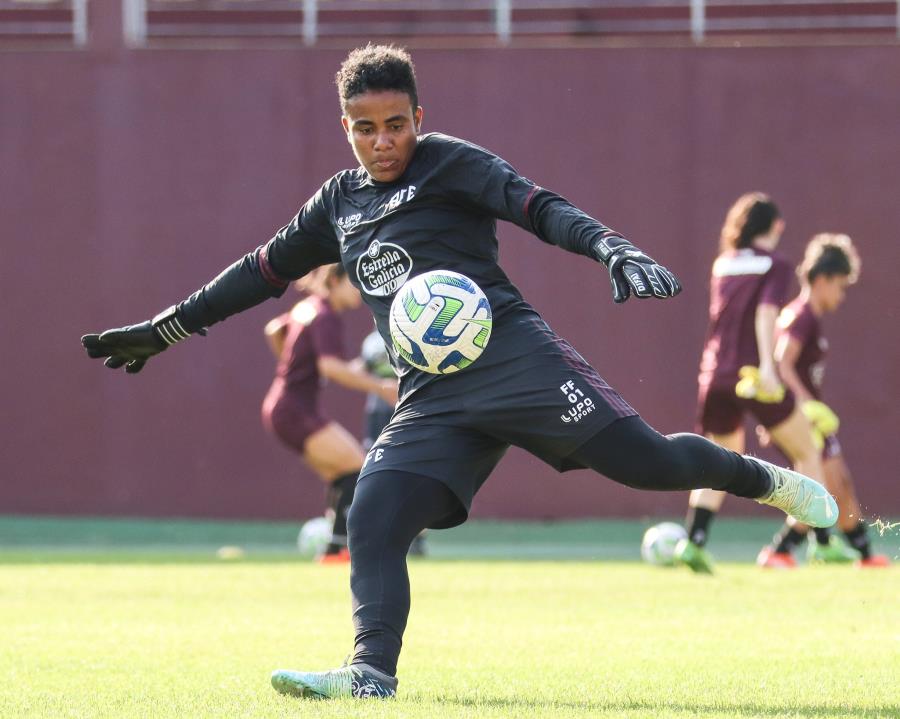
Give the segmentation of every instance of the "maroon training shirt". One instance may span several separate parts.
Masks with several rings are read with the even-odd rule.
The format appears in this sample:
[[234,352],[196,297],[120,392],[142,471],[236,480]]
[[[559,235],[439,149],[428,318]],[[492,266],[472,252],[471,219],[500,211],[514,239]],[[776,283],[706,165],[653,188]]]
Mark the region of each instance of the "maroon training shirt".
[[787,334],[801,344],[801,351],[795,366],[798,375],[805,388],[817,399],[821,400],[821,388],[823,383],[825,370],[825,359],[828,347],[827,339],[822,335],[820,319],[813,312],[811,306],[799,296],[781,310],[777,324],[778,335]]
[[755,326],[756,308],[766,303],[780,308],[786,303],[793,274],[793,267],[782,255],[755,248],[726,251],[716,259],[712,268],[710,291],[709,324],[700,366],[698,381],[701,386],[736,384],[739,370],[744,365],[758,366],[759,360]]
[[277,364],[275,379],[269,393],[270,398],[276,393],[281,401],[288,400],[298,402],[311,408],[315,406],[320,384],[317,362],[318,357],[330,356],[343,357],[342,320],[325,299],[314,294],[298,303],[283,319],[288,323],[283,350]]

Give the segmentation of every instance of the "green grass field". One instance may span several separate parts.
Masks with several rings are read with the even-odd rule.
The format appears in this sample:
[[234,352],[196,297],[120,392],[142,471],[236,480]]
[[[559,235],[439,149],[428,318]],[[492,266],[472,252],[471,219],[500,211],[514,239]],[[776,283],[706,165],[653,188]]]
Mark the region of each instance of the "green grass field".
[[[293,525],[0,519],[0,717],[441,717],[900,717],[900,570],[807,567],[788,573],[763,572],[746,562],[721,562],[717,577],[694,577],[686,571],[652,568],[636,562],[641,523],[568,523],[561,525],[508,525],[480,523],[430,537],[435,559],[412,562],[413,609],[401,659],[399,697],[392,702],[314,702],[282,697],[269,688],[268,675],[275,668],[327,669],[339,665],[352,646],[346,567],[316,566],[292,553]],[[718,527],[720,555],[745,551],[749,561],[776,523],[722,521]],[[247,557],[237,561],[218,561],[214,549],[223,544],[243,544]],[[898,538],[881,537],[881,550],[897,555]]]

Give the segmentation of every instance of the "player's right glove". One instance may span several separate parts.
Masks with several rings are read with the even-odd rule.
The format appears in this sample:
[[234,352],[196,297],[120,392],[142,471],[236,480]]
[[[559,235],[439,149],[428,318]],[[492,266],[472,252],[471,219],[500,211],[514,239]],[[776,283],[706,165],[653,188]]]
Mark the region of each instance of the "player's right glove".
[[764,403],[779,403],[783,401],[785,394],[785,390],[783,385],[779,385],[777,390],[773,392],[766,392],[760,388],[759,368],[754,366],[747,365],[740,368],[739,373],[740,378],[735,387],[735,394],[744,399],[752,399]]
[[840,421],[837,415],[823,402],[816,400],[808,400],[802,403],[800,407],[801,411],[814,428],[816,432],[820,433],[823,438],[835,434],[839,428]]
[[[139,324],[107,330],[100,334],[87,334],[82,337],[81,341],[90,358],[106,358],[104,364],[111,369],[117,369],[124,366],[127,373],[135,373],[140,372],[147,360],[151,357],[165,350],[172,344],[188,337],[191,333],[186,330],[177,317],[175,305],[149,320]],[[206,335],[205,329],[200,329],[199,334]]]
[[612,285],[614,302],[623,304],[632,294],[638,298],[655,298],[662,299],[673,297],[681,292],[682,287],[674,274],[638,249],[622,237],[615,235],[608,235],[593,242],[592,249],[595,257],[607,267]]

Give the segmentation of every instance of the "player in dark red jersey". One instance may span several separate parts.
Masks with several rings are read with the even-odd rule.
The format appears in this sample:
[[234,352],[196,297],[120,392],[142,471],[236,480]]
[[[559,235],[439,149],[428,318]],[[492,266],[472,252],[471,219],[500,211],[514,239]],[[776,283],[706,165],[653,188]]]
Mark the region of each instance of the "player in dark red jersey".
[[[698,377],[698,408],[697,431],[721,446],[740,453],[745,449],[744,418],[749,412],[764,427],[799,472],[819,480],[823,477],[822,463],[810,437],[807,420],[797,408],[791,391],[785,392],[778,374],[774,357],[775,322],[779,311],[786,301],[793,275],[792,265],[776,251],[785,225],[774,202],[763,193],[747,193],[739,198],[728,211],[720,236],[720,253],[712,266],[710,290],[709,324]],[[687,522],[688,537],[676,546],[675,559],[700,573],[712,572],[712,559],[705,547],[711,524],[725,496],[723,492],[712,489],[698,489],[691,492]],[[759,559],[764,566],[774,566],[786,558],[764,556]],[[750,376],[741,377],[742,368],[752,368]],[[738,396],[737,387],[741,379],[742,396]]]
[[[405,51],[383,45],[351,51],[337,75],[344,130],[360,166],[333,176],[269,242],[246,255],[189,298],[146,322],[82,337],[88,356],[105,359],[106,366],[137,373],[149,358],[195,332],[282,293],[289,282],[326,263],[341,261],[373,312],[380,335],[390,345],[388,314],[393,296],[408,278],[435,269],[458,271],[479,285],[492,305],[492,339],[476,362],[453,375],[426,374],[391,353],[400,381],[400,402],[392,419],[366,457],[348,519],[355,648],[350,665],[329,672],[276,671],[271,682],[278,691],[302,696],[347,697],[393,697],[397,687],[396,670],[410,605],[406,552],[421,529],[451,527],[466,520],[473,497],[511,444],[519,445],[560,471],[587,467],[630,487],[659,490],[683,490],[705,485],[774,506],[813,526],[829,526],[838,519],[835,501],[820,484],[798,473],[734,453],[691,433],[663,436],[648,426],[614,389],[565,341],[553,332],[499,268],[496,219],[511,221],[548,243],[591,258],[606,266],[616,303],[632,297],[667,299],[682,290],[675,276],[621,236],[555,194],[522,177],[507,162],[473,144],[437,133],[420,135],[422,117],[411,59]],[[575,402],[582,406],[576,417],[569,411]]]
[[[846,289],[857,281],[860,267],[859,257],[848,235],[823,233],[812,238],[806,249],[804,258],[797,271],[801,284],[801,293],[781,311],[778,319],[776,353],[780,376],[793,393],[802,411],[812,426],[815,442],[821,452],[827,486],[836,498],[840,511],[839,526],[853,550],[849,550],[835,535],[808,544],[809,561],[857,561],[864,567],[886,567],[891,563],[885,555],[873,554],[851,475],[843,456],[837,433],[839,422],[837,415],[821,400],[828,343],[822,331],[822,317],[836,311],[844,301]],[[789,555],[803,539],[807,528],[785,524],[771,550]]]
[[265,335],[278,361],[275,377],[262,405],[263,424],[284,443],[301,454],[306,463],[328,486],[326,500],[333,517],[332,537],[324,552],[318,559],[323,562],[349,561],[346,538],[346,520],[358,475],[364,460],[364,450],[353,436],[337,422],[328,419],[321,410],[319,399],[320,384],[325,380],[333,381],[351,389],[371,393],[390,406],[398,399],[396,378],[381,378],[369,373],[361,363],[344,361],[341,313],[360,307],[360,293],[349,280],[342,265],[334,264],[317,269],[298,282],[300,290],[310,293],[288,312],[273,319],[265,326]]

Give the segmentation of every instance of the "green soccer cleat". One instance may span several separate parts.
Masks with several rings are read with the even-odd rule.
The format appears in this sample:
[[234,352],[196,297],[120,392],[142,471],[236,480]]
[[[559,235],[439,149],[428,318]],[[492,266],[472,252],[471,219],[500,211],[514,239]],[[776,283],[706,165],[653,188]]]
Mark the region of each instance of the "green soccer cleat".
[[299,697],[324,699],[357,698],[390,698],[396,695],[397,680],[365,664],[355,664],[324,672],[302,672],[287,670],[276,670],[271,677],[272,686],[280,693]]
[[676,564],[683,564],[687,566],[695,573],[708,574],[713,574],[713,561],[712,556],[707,550],[691,541],[689,538],[683,538],[676,543],[673,555]]
[[794,471],[774,465],[763,460],[745,455],[745,458],[763,467],[769,474],[773,481],[772,490],[767,496],[757,499],[757,502],[778,508],[802,523],[812,527],[831,527],[837,522],[839,514],[837,504],[829,492],[818,482]]
[[822,545],[815,541],[809,541],[807,549],[807,560],[810,564],[815,563],[826,563],[831,564],[850,563],[859,558],[859,554],[849,546],[836,535],[830,535],[828,545]]

